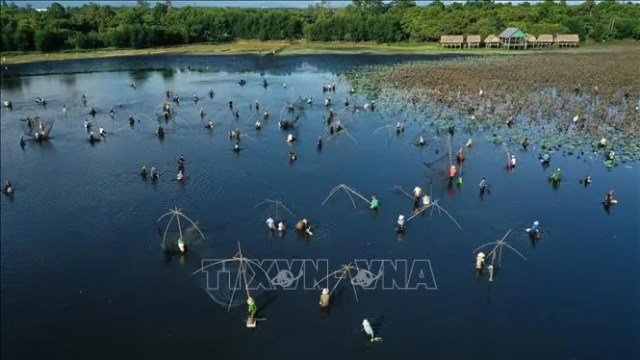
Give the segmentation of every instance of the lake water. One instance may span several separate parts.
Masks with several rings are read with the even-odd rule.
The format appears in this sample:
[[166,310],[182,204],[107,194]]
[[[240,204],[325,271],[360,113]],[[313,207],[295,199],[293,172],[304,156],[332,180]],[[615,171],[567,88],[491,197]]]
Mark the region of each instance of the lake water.
[[[361,105],[369,98],[348,96],[349,85],[339,75],[354,66],[414,60],[418,57],[348,56],[259,57],[255,56],[168,56],[45,63],[15,66],[3,71],[2,99],[12,99],[14,110],[1,109],[1,178],[11,179],[16,194],[1,201],[2,358],[12,359],[49,358],[82,359],[172,359],[178,357],[348,359],[428,358],[537,359],[635,359],[640,357],[640,196],[638,163],[628,163],[606,170],[601,158],[553,156],[551,169],[541,168],[536,147],[513,149],[519,160],[514,172],[505,171],[505,147],[488,142],[488,133],[454,133],[453,151],[474,138],[463,167],[464,185],[449,187],[446,175],[448,156],[428,167],[423,165],[446,154],[447,135],[409,120],[402,136],[380,126],[407,120],[379,111],[342,112],[344,99]],[[425,282],[438,289],[399,290],[357,289],[358,302],[346,281],[338,287],[329,315],[318,307],[319,291],[282,290],[255,292],[262,320],[254,330],[245,329],[246,304],[227,310],[202,290],[202,276],[191,276],[204,259],[228,259],[237,252],[237,241],[241,241],[244,255],[256,259],[326,259],[331,271],[357,259],[430,260]],[[200,224],[207,240],[196,242],[184,258],[164,255],[155,220],[175,205]],[[280,199],[297,217],[285,216],[289,226],[304,216],[316,226],[317,236],[307,240],[290,231],[283,237],[269,235],[263,222],[273,209],[255,205],[265,198]],[[419,184],[461,224],[462,230],[437,210],[410,220],[406,234],[400,237],[393,231],[397,214],[411,214],[412,201],[393,188],[401,185],[408,191]],[[528,259],[506,250],[492,284],[474,274],[475,247],[501,237],[511,228],[507,241]],[[302,110],[294,132],[299,141],[289,146],[278,123],[288,100],[312,96],[316,103]],[[56,120],[48,143],[29,142],[21,149],[19,139],[27,115]],[[324,119],[322,83],[336,83],[333,106],[350,135],[329,136]],[[165,125],[166,135],[162,141],[155,136],[156,117],[168,88],[183,96],[175,117]],[[357,197],[355,210],[346,194],[339,193],[321,205],[333,187],[342,183],[380,199],[381,210],[375,215]],[[105,141],[90,146],[83,123],[87,119],[110,132]],[[252,125],[259,116],[249,105],[256,99],[271,115],[258,134]],[[536,218],[545,232],[542,240],[531,244],[524,231]],[[142,164],[160,169],[161,177],[155,185],[137,175]],[[360,329],[363,318],[370,318],[383,342],[371,342]],[[234,154],[227,132],[236,127],[244,134],[241,153]],[[600,203],[608,190],[614,187],[620,203],[607,212]],[[182,186],[175,181],[179,154],[185,155],[187,180]],[[556,190],[545,180],[555,167],[561,167],[565,179]],[[205,129],[197,111],[203,107],[215,124],[212,132]],[[491,183],[491,192],[480,198],[477,184],[483,176]],[[227,101],[235,100],[241,117],[234,121]],[[594,182],[586,189],[577,181],[588,173]],[[412,145],[421,133],[428,141],[422,149]],[[34,102],[36,95],[50,100],[46,109]],[[290,165],[288,152],[295,151],[300,159]],[[317,136],[324,136],[324,148],[316,150]],[[94,119],[86,114],[92,106],[98,113]],[[89,99],[86,107],[80,102],[83,92]],[[135,127],[128,126],[128,116],[136,118]],[[193,93],[201,97],[196,105],[190,100]],[[210,87],[216,92],[212,100],[206,95]],[[116,105],[114,119],[106,114]],[[262,88],[263,77],[271,84]]]

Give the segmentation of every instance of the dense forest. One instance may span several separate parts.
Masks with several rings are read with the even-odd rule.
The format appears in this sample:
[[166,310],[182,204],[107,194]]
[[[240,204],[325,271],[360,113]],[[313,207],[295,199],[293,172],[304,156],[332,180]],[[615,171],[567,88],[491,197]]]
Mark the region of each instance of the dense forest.
[[483,36],[500,33],[505,27],[516,26],[533,35],[567,33],[578,33],[581,39],[600,41],[629,38],[640,39],[640,5],[609,0],[598,2],[588,0],[576,5],[569,5],[564,1],[548,1],[532,4],[520,2],[515,5],[499,3],[487,0],[468,1],[449,5],[436,1],[426,6],[417,6],[412,0],[398,0],[387,2],[380,0],[355,0],[347,7],[333,8],[326,1],[306,9],[262,9],[199,7],[172,7],[169,0],[151,7],[147,1],[139,0],[137,6],[127,7],[105,6],[93,3],[66,8],[55,2],[44,12],[28,7],[19,7],[2,0],[1,15],[1,51],[33,51],[52,52],[67,49],[92,49],[108,47],[135,48],[208,42],[229,42],[237,39],[333,41],[424,42],[436,41],[443,35],[479,34]]

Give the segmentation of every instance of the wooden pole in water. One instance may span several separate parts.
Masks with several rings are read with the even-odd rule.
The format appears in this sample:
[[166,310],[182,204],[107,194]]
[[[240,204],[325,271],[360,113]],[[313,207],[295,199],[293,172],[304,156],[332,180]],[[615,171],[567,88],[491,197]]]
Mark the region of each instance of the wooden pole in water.
[[180,239],[182,239],[183,238],[181,229],[180,220],[179,222],[180,215],[179,215],[180,213],[178,209],[176,207],[176,214],[175,214],[179,230]]
[[250,296],[250,293],[248,287],[248,282],[246,272],[246,268],[244,272],[243,271],[244,261],[241,249],[240,241],[237,242],[238,246],[238,251],[240,262],[240,270],[243,274],[243,276],[245,283],[245,289],[247,294],[247,298],[251,297]]
[[449,134],[449,164],[451,168],[452,164],[452,136],[453,135]]

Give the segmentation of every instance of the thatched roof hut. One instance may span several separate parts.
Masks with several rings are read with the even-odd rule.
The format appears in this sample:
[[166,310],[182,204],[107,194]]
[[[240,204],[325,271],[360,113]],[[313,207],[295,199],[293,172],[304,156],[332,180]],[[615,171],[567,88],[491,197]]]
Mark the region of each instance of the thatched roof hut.
[[467,35],[466,38],[466,46],[469,48],[476,47],[480,47],[481,37],[480,35]]
[[509,49],[515,49],[519,48],[526,49],[527,47],[527,34],[520,29],[515,27],[511,27],[504,30],[499,36],[502,47]]
[[562,47],[567,46],[578,46],[580,40],[578,35],[576,34],[558,34],[560,35],[556,35],[555,42],[558,46]]
[[458,47],[462,48],[462,46],[464,42],[464,36],[460,35],[442,35],[440,41],[441,46],[446,47]]
[[527,41],[529,45],[535,45],[537,42],[536,36],[529,34],[527,36]]
[[550,46],[553,44],[554,40],[554,39],[553,35],[549,34],[542,34],[538,36],[537,42],[538,46]]
[[485,45],[485,47],[491,48],[494,47],[498,47],[500,44],[500,39],[496,36],[493,34],[491,34],[487,36],[484,41]]

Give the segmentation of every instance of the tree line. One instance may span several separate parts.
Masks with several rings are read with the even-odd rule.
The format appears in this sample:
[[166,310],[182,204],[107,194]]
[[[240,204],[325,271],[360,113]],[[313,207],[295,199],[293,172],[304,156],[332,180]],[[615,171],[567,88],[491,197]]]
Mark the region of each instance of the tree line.
[[332,8],[327,0],[306,9],[258,9],[203,7],[172,7],[170,0],[150,6],[147,2],[140,0],[135,7],[116,7],[91,3],[76,7],[64,7],[56,2],[44,11],[2,2],[0,17],[2,51],[31,51],[52,52],[69,49],[136,48],[209,42],[214,43],[230,42],[237,39],[326,41],[425,42],[438,41],[441,35],[481,34],[483,38],[490,34],[498,34],[507,27],[518,27],[533,35],[545,34],[576,33],[583,39],[602,41],[631,38],[640,40],[640,4],[627,3],[611,0],[597,2],[588,0],[578,5],[568,5],[565,0],[556,2],[549,0],[533,4],[519,2],[515,5],[483,0],[470,1],[448,5],[438,0],[426,6],[417,6],[412,0],[396,0],[386,3],[381,0],[354,0],[348,7]]

